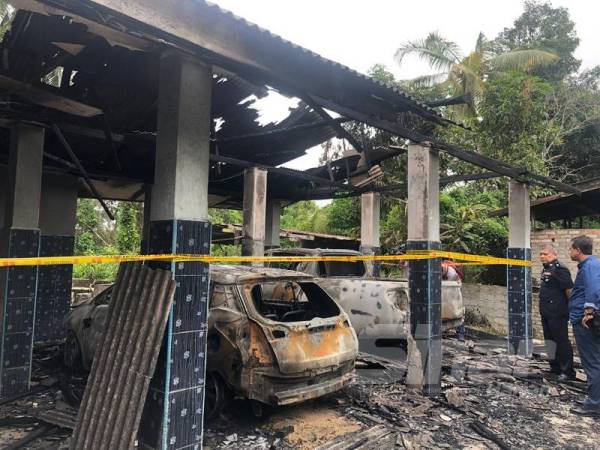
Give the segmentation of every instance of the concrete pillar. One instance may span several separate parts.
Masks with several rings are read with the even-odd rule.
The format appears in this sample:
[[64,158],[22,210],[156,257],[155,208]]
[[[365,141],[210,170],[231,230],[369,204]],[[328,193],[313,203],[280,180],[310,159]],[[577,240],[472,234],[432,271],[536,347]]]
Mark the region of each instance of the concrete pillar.
[[[44,174],[42,178],[42,190],[40,212],[40,256],[69,256],[73,254],[76,219],[78,187],[78,182],[77,178],[64,175],[50,174]],[[72,265],[58,265],[54,266],[39,266],[38,275],[34,343],[45,343],[59,340],[65,338],[64,319],[70,308],[72,279]]]
[[148,254],[149,252],[150,229],[151,219],[152,186],[146,186],[145,189],[143,207],[143,214],[142,233],[141,237],[140,250],[141,254]]
[[247,256],[264,256],[265,239],[266,203],[267,173],[265,170],[254,167],[245,170],[244,175],[243,214],[243,229],[244,235],[242,241],[242,255]]
[[264,243],[265,249],[280,248],[281,216],[281,201],[276,199],[271,199],[267,201],[266,208],[265,233],[265,241]]
[[[409,377],[406,383],[416,386],[423,386],[424,392],[429,395],[439,395],[441,384],[441,259],[436,259],[409,261],[409,289],[411,320],[411,334],[414,341],[409,347],[409,362],[415,370],[409,370]],[[407,250],[437,250],[441,248],[439,229],[439,156],[437,151],[425,145],[410,144],[408,148],[408,231]]]
[[[376,255],[380,254],[380,193],[369,192],[361,195],[361,252],[366,255]],[[377,260],[373,266],[374,276],[379,276],[380,272],[380,265]]]
[[[508,347],[509,353],[530,356],[532,352],[532,290],[531,267],[517,266],[507,266],[508,333]],[[528,188],[525,184],[511,180],[509,184],[509,239],[507,253],[507,258],[531,260],[530,233],[531,229],[530,210],[530,200]]]
[[[39,245],[40,237],[39,222],[44,136],[44,129],[33,125],[19,124],[11,128],[8,172],[4,188],[6,208],[2,233],[0,240],[0,257],[39,257]],[[38,273],[38,267],[15,267],[0,270],[0,324],[1,328],[0,353],[0,398],[4,398],[25,392],[29,389],[35,316],[36,289]]]
[[[210,254],[211,226],[208,217],[208,180],[210,141],[212,70],[210,66],[174,53],[168,53],[162,57],[160,65],[155,172],[155,183],[152,189],[150,217],[149,253]],[[204,398],[206,367],[206,341],[209,287],[209,266],[200,262],[180,263],[159,263],[155,266],[172,269],[177,285],[174,302],[167,328],[166,336],[151,386],[140,429],[141,447],[167,449],[202,448]]]

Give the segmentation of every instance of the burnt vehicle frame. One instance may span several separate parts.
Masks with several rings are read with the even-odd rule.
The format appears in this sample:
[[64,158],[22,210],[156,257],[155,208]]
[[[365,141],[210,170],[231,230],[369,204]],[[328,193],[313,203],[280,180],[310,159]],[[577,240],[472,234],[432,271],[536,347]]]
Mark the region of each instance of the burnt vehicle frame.
[[[382,278],[374,276],[372,261],[312,261],[273,263],[270,266],[288,268],[305,273],[315,278],[321,287],[345,309],[358,336],[361,351],[389,356],[384,347],[405,347],[407,338],[410,334],[410,311],[408,279],[401,279]],[[460,326],[464,320],[464,308],[460,282],[443,280],[442,285],[442,329],[447,330]],[[266,251],[267,256],[315,257],[346,256],[361,256],[359,251],[344,249],[293,248],[280,248]]]
[[[341,389],[352,380],[358,345],[356,334],[345,311],[307,274],[279,269],[256,267],[211,265],[210,297],[208,319],[207,356],[206,417],[214,416],[222,407],[230,396],[251,400],[255,414],[261,415],[263,406],[291,405],[322,396]],[[109,286],[106,290],[74,307],[65,320],[68,336],[65,348],[65,364],[74,369],[90,370],[96,346],[103,329],[112,290]]]

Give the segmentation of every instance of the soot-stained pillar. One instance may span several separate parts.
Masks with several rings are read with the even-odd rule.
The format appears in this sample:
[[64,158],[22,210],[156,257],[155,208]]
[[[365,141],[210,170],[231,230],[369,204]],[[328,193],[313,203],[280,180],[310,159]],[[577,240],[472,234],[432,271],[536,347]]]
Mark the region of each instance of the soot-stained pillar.
[[[361,194],[361,252],[365,255],[376,255],[380,254],[380,194],[372,192]],[[373,271],[375,276],[379,276],[380,270],[380,265],[378,261],[374,262]]]
[[244,175],[243,214],[243,226],[242,255],[247,256],[264,256],[265,240],[266,204],[267,174],[265,170],[257,168],[250,168],[245,170]]
[[267,200],[266,211],[265,236],[265,241],[264,243],[265,249],[280,248],[281,216],[281,201],[276,199]]
[[[9,163],[5,184],[2,188],[5,192],[5,207],[4,220],[0,242],[0,257],[37,257],[39,253],[40,230],[39,223],[44,136],[44,129],[34,125],[18,124],[11,129],[10,138]],[[34,266],[0,269],[0,399],[25,392],[29,389],[35,317],[35,309],[38,268]]]
[[149,254],[149,248],[148,248],[150,237],[151,212],[152,192],[152,188],[149,184],[145,189],[143,205],[143,218],[141,240],[140,247],[141,254]]
[[[508,353],[528,356],[532,355],[532,292],[531,267],[508,265],[507,270],[508,329]],[[507,251],[507,258],[531,260],[530,232],[531,228],[530,211],[530,198],[527,185],[512,180],[509,184],[509,245]]]
[[[184,254],[210,254],[211,226],[208,216],[209,141],[210,135],[212,68],[197,61],[174,53],[163,55],[160,66],[157,141],[155,167],[155,181],[152,191],[148,248],[151,254],[179,253]],[[173,271],[177,287],[163,345],[143,415],[140,432],[141,446],[148,448],[175,449],[202,448],[206,356],[206,346],[209,276],[209,264],[197,262],[181,263],[156,263]]]
[[[66,175],[44,174],[42,178],[42,188],[40,212],[40,256],[69,256],[73,254],[77,204],[78,182],[76,178]],[[38,277],[34,342],[39,343],[45,343],[59,340],[65,337],[64,319],[70,308],[72,279],[72,265],[56,265],[54,266],[40,266],[38,270]]]
[[[424,392],[429,395],[436,395],[440,393],[441,367],[441,259],[414,260],[409,262],[409,289],[411,320],[411,334],[414,340],[414,346],[409,358],[418,365],[421,378],[409,380],[410,383],[423,386]],[[439,156],[436,150],[424,145],[413,144],[408,146],[408,231],[407,250],[440,250],[439,221]]]

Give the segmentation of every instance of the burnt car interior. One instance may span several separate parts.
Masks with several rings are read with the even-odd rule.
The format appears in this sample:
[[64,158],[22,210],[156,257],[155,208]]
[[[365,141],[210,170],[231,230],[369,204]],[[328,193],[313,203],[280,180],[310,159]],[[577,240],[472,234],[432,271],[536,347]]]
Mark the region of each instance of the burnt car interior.
[[365,267],[364,263],[360,261],[356,262],[334,261],[319,261],[319,272],[320,276],[335,277],[363,277],[365,274]]
[[266,282],[254,285],[251,290],[252,300],[257,311],[264,317],[273,321],[286,322],[292,322],[309,321],[315,318],[327,318],[336,316],[340,314],[340,310],[333,300],[316,284],[311,282],[298,282],[285,280],[274,282]]

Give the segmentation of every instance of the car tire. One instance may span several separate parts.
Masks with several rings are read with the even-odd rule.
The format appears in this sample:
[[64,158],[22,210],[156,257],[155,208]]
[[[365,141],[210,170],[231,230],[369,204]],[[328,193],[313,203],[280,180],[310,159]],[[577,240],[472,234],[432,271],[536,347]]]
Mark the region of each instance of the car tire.
[[79,371],[83,369],[83,363],[81,349],[76,335],[74,331],[68,329],[64,348],[63,357],[64,363],[66,367],[73,371]]

